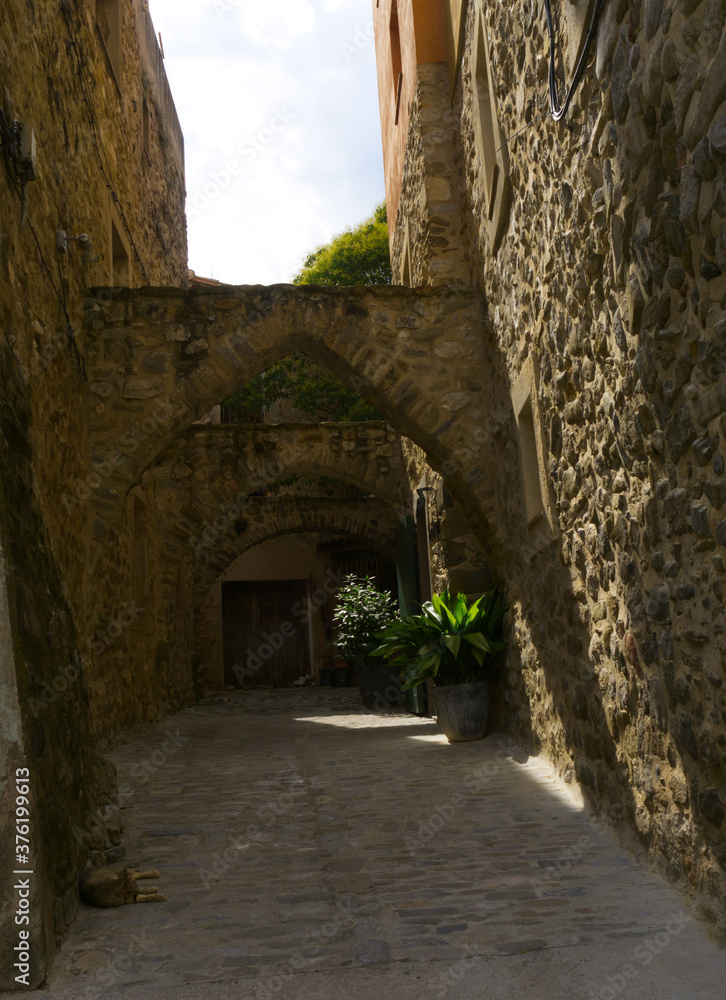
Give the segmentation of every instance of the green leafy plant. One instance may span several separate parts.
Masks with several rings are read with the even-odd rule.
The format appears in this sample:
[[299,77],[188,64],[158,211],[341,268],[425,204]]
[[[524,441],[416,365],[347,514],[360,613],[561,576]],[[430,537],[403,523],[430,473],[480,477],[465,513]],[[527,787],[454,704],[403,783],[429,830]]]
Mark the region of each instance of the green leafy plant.
[[492,656],[506,646],[501,639],[502,619],[505,611],[501,591],[495,587],[470,605],[463,593],[454,598],[446,591],[423,605],[420,614],[399,618],[388,625],[378,636],[383,641],[372,651],[373,655],[381,656],[400,667],[405,689],[416,687],[430,678],[442,686],[484,680],[489,674]]
[[284,399],[307,416],[317,420],[346,421],[360,421],[381,419],[381,415],[353,389],[344,383],[332,372],[318,365],[304,352],[295,352],[251,380],[248,384],[225,399],[222,405],[229,408],[235,407],[251,414],[267,411],[278,401]]
[[345,577],[338,592],[336,606],[333,616],[333,624],[337,632],[336,647],[345,659],[351,660],[360,657],[367,663],[378,643],[377,635],[395,618],[397,609],[395,600],[390,593],[377,590],[374,577],[360,578],[353,574]]

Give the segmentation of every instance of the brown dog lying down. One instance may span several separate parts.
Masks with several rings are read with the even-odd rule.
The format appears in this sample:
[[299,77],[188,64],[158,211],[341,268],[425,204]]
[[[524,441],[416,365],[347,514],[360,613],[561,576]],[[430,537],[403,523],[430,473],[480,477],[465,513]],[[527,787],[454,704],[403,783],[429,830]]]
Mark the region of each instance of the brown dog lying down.
[[80,877],[79,884],[81,895],[87,902],[100,907],[113,907],[131,903],[166,901],[166,896],[157,892],[156,887],[140,888],[135,880],[158,878],[160,873],[156,870],[135,873],[131,868],[117,869],[106,867],[86,870]]

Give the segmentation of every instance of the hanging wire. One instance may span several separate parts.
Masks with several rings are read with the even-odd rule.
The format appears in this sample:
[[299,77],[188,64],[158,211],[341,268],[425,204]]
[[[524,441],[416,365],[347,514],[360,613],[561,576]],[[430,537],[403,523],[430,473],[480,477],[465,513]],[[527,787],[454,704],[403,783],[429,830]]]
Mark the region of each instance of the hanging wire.
[[539,115],[527,122],[524,125],[509,136],[496,151],[498,153],[514,139],[528,128],[537,122],[550,116],[552,112],[548,111]]
[[544,0],[545,12],[549,36],[549,72],[548,77],[550,101],[550,113],[555,121],[561,121],[569,131],[573,131],[572,126],[567,122],[566,117],[571,102],[584,72],[587,63],[590,46],[596,34],[600,15],[606,0],[595,0],[589,30],[578,61],[575,70],[572,82],[566,94],[564,104],[560,106],[557,90],[555,34],[550,0]]
[[122,222],[127,233],[143,279],[146,286],[150,285],[150,280],[128,222],[120,200],[110,179],[104,160],[100,130],[85,74],[85,67],[80,46],[74,30],[68,0],[61,0],[61,5],[72,48],[73,48],[77,65],[77,73],[80,85],[82,97],[88,112],[92,141],[106,185],[117,208]]
[[537,122],[550,116],[555,121],[561,121],[570,133],[575,130],[565,117],[584,72],[587,62],[589,50],[596,33],[601,12],[606,0],[596,0],[587,36],[569,89],[566,96],[564,105],[560,106],[557,90],[556,67],[556,53],[555,34],[551,8],[551,0],[544,0],[549,37],[549,69],[548,74],[549,110],[528,121],[508,137],[496,151],[498,153],[520,134]]

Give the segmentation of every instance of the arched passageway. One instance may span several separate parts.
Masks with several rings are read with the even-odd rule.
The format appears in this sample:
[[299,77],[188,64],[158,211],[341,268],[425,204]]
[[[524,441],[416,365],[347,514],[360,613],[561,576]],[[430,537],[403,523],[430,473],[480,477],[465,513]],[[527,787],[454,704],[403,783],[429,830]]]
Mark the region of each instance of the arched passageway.
[[347,573],[374,577],[381,588],[397,593],[397,570],[385,536],[378,545],[345,532],[315,532],[282,533],[246,550],[221,573],[199,607],[195,609],[195,647],[202,680],[212,691],[231,686],[289,687],[306,674],[314,684],[320,683],[320,669],[333,666],[339,655],[336,648],[333,615],[338,590]]
[[282,286],[184,290],[165,289],[103,289],[89,303],[87,339],[87,464],[90,482],[70,485],[65,501],[69,506],[88,503],[87,538],[90,559],[120,515],[129,490],[193,421],[207,412],[225,396],[291,351],[303,349],[372,401],[395,429],[421,446],[432,464],[445,470],[448,487],[457,498],[476,533],[494,550],[519,518],[518,500],[498,495],[500,450],[509,446],[512,403],[495,376],[493,360],[487,354],[479,292],[471,289],[333,288]]

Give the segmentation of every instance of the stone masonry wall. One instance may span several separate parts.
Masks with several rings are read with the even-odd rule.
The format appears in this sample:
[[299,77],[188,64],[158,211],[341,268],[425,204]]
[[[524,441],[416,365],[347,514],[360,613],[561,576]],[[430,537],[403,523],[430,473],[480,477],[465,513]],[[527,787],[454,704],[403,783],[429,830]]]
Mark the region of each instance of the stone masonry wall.
[[[408,141],[398,217],[402,224],[396,225],[391,243],[395,282],[414,286],[472,284],[468,249],[464,235],[464,222],[461,212],[461,180],[456,161],[456,117],[450,105],[448,72],[445,64],[425,63],[417,66],[417,85],[411,109]],[[409,282],[404,281],[404,262],[408,251],[410,258]]]
[[87,718],[88,694],[86,670],[79,655],[76,631],[65,588],[32,487],[33,451],[29,436],[30,416],[25,386],[6,347],[0,354],[0,380],[4,389],[0,404],[0,523],[2,572],[10,582],[8,600],[12,649],[3,648],[3,671],[15,671],[21,717],[13,720],[6,689],[0,692],[4,741],[15,726],[25,754],[9,761],[0,753],[0,784],[3,882],[0,892],[0,925],[4,933],[0,958],[0,988],[15,988],[17,954],[11,948],[18,943],[15,913],[18,904],[9,873],[19,867],[15,854],[16,768],[29,776],[31,809],[28,870],[32,871],[30,985],[39,985],[63,933],[74,918],[78,907],[77,874],[93,850],[104,864],[103,850],[111,847],[120,828],[120,814],[115,805],[115,770],[93,747]]
[[[69,482],[83,481],[91,471],[84,451],[83,366],[85,351],[82,305],[88,287],[110,282],[110,216],[129,245],[134,284],[147,280],[175,285],[187,282],[183,168],[178,148],[164,143],[162,114],[170,115],[165,82],[142,68],[139,37],[148,38],[148,13],[132,0],[123,0],[121,92],[113,81],[94,21],[95,4],[83,2],[45,3],[34,0],[7,0],[0,15],[0,103],[9,126],[15,118],[33,128],[37,148],[36,179],[28,184],[28,221],[21,227],[21,201],[3,160],[0,164],[0,349],[3,365],[0,440],[13,556],[14,592],[17,596],[17,661],[29,761],[44,805],[36,810],[38,860],[47,866],[49,893],[36,910],[48,945],[32,975],[42,980],[56,940],[72,917],[77,896],[76,876],[91,851],[108,846],[119,833],[120,815],[105,812],[113,792],[114,778],[92,754],[88,718],[88,656],[99,621],[89,621],[78,542],[84,530],[81,507],[62,503]],[[93,246],[86,254],[79,243],[70,242],[67,255],[59,256],[54,241],[57,230],[89,234]],[[150,111],[150,149],[143,149],[142,96],[146,92]],[[128,561],[129,538],[118,536],[111,560]],[[114,622],[119,610],[109,605],[104,611],[107,621]],[[112,207],[108,184],[115,190],[119,202]],[[28,698],[43,706],[34,716]]]
[[[196,619],[208,590],[237,554],[265,538],[308,525],[366,532],[391,550],[396,515],[392,505],[405,503],[406,495],[398,438],[382,421],[361,424],[335,423],[316,425],[192,425],[160,458],[128,497],[122,520],[110,528],[96,576],[88,582],[96,600],[87,602],[88,628],[92,641],[87,671],[91,730],[97,738],[157,720],[193,700]],[[332,477],[339,475],[384,498],[383,502],[367,499],[311,498],[305,489],[294,497],[259,497],[281,481],[323,471]],[[134,508],[141,504],[149,538],[141,555],[122,542],[135,536]],[[138,573],[144,576],[146,595],[138,595]]]
[[[726,699],[724,683],[724,576],[726,571],[725,388],[726,286],[726,7],[721,0],[615,0],[605,5],[592,58],[570,110],[572,133],[546,117],[525,127],[547,108],[547,35],[541,4],[522,0],[508,5],[482,2],[500,129],[508,142],[511,205],[499,249],[490,247],[476,152],[472,46],[480,4],[470,2],[460,83],[454,97],[461,218],[466,220],[473,278],[487,295],[491,339],[512,388],[528,358],[539,362],[536,402],[541,413],[546,479],[555,507],[555,529],[533,545],[524,525],[506,562],[492,565],[496,575],[507,582],[511,612],[508,697],[512,724],[555,760],[566,778],[580,782],[593,808],[638,837],[668,876],[696,890],[704,913],[726,928]],[[419,123],[412,121],[403,208],[425,202]],[[501,452],[501,483],[514,499],[522,494],[519,464],[511,452]],[[413,254],[420,275],[431,281],[426,255],[436,252],[426,241]],[[399,255],[405,218],[399,213],[394,244]],[[560,20],[559,42],[568,46],[568,21]]]

